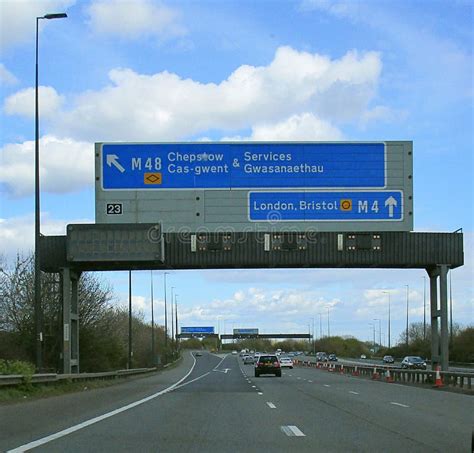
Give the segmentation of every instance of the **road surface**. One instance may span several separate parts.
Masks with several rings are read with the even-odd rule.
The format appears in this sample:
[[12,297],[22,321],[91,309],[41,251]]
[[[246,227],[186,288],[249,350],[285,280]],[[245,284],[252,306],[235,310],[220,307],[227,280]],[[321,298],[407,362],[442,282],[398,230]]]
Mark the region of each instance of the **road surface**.
[[207,353],[195,359],[186,351],[183,361],[174,369],[106,388],[40,400],[0,406],[0,451],[33,449],[44,452],[85,451],[117,452],[126,451],[192,452],[276,452],[355,451],[470,452],[472,429],[474,425],[474,400],[472,396],[359,379],[310,368],[285,369],[281,378],[270,376],[254,377],[252,365],[244,365],[235,355],[219,356]]

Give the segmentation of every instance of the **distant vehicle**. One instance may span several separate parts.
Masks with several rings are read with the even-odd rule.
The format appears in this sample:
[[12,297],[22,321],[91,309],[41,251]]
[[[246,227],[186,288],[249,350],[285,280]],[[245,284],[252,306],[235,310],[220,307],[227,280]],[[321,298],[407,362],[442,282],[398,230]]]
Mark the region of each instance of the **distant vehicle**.
[[232,353],[232,355],[237,355],[237,351],[235,350],[233,350]]
[[259,352],[255,352],[254,355],[254,359],[258,359],[258,357],[259,357],[261,353]]
[[274,374],[278,377],[281,377],[281,365],[277,355],[264,354],[266,355],[260,355],[257,360],[255,364],[255,377],[258,377],[263,374]]
[[202,352],[198,351],[195,353],[196,358],[197,357],[201,357],[202,356]]
[[290,367],[288,368],[293,369],[293,361],[291,358],[287,357],[280,357],[280,364],[281,368],[286,367]]
[[249,355],[247,355],[243,357],[243,363],[246,364],[254,364],[254,360],[253,356]]
[[426,370],[426,363],[421,357],[417,356],[407,356],[402,360],[401,365],[401,367],[405,369],[421,369]]
[[394,358],[390,355],[385,355],[383,358],[383,363],[389,363],[393,364],[394,362]]
[[366,359],[367,358],[365,354],[362,354],[360,357],[360,359]]
[[316,360],[319,362],[326,362],[328,361],[328,357],[326,353],[324,352],[317,352],[316,355]]
[[329,362],[330,361],[334,361],[337,362],[338,360],[337,356],[334,354],[330,354],[328,357]]

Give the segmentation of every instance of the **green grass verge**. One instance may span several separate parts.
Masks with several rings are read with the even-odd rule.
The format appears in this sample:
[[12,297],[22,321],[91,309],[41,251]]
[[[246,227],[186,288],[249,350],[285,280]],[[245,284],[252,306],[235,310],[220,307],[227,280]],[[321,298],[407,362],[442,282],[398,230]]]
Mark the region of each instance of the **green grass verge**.
[[[21,401],[25,401],[62,395],[70,393],[79,392],[108,387],[114,385],[126,382],[130,380],[150,376],[150,372],[145,374],[125,376],[115,379],[95,379],[78,381],[66,380],[51,383],[39,384],[23,384],[13,387],[0,387],[0,404],[16,403]],[[182,361],[182,356],[166,368],[157,371],[164,371],[169,370],[177,366]]]

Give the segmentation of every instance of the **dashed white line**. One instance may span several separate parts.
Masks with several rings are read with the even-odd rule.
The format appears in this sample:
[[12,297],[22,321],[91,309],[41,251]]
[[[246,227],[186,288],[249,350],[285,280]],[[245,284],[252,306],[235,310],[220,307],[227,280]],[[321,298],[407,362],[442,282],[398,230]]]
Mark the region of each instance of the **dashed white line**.
[[266,404],[270,407],[268,408],[275,409],[276,409],[276,406],[271,402],[267,402]]
[[256,388],[255,384],[254,386],[253,384],[252,388]]
[[308,380],[309,384],[310,383],[314,382],[312,380]]
[[410,408],[408,407],[410,406],[406,405],[400,403],[394,402],[390,402],[390,404],[406,408]]
[[283,425],[285,426],[281,426],[281,431],[285,433],[287,436],[294,437],[302,437],[306,435],[297,427],[293,425]]
[[330,385],[326,384],[323,385],[326,387],[330,387]]
[[302,379],[300,378],[302,377],[297,377],[298,380]]
[[258,395],[263,395],[263,393],[262,392],[258,392]]
[[354,391],[349,391],[349,393],[357,395],[359,395],[359,393]]

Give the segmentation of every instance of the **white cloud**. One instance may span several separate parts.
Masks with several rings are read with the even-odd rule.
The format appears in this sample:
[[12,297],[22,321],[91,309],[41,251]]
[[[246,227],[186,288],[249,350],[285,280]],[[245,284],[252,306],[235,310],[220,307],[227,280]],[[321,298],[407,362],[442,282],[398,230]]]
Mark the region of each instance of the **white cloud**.
[[[35,32],[35,17],[40,17],[48,13],[57,12],[64,12],[75,3],[75,0],[22,0],[20,1],[9,0],[0,2],[0,51],[4,52],[6,49],[25,42],[34,40]],[[45,21],[40,21],[40,29],[42,29]]]
[[[337,298],[325,299],[313,291],[298,290],[293,288],[285,289],[266,289],[251,287],[236,292],[230,299],[216,299],[206,304],[191,306],[181,306],[179,315],[181,322],[201,324],[204,322],[216,324],[219,319],[234,323],[236,327],[248,326],[264,328],[271,328],[275,323],[279,325],[283,324],[287,325],[294,323],[291,332],[302,332],[301,324],[297,322],[298,319],[312,316],[319,311],[325,310],[329,306],[331,311],[341,303]],[[267,322],[269,316],[272,320],[271,324]]]
[[382,66],[380,56],[374,52],[363,53],[349,52],[340,59],[332,60],[324,56],[295,50],[290,47],[282,47],[277,50],[273,61],[267,66],[257,67],[246,65],[241,66],[220,83],[202,83],[167,72],[150,75],[139,74],[129,69],[113,69],[109,74],[112,84],[98,91],[91,91],[79,95],[72,110],[61,114],[53,129],[82,140],[93,140],[100,136],[102,140],[147,141],[182,139],[188,136],[209,130],[236,131],[255,126],[254,133],[259,136],[271,133],[301,137],[310,133],[314,136],[313,126],[321,131],[321,136],[339,135],[337,129],[327,121],[357,120],[368,107],[375,94]]
[[[10,96],[5,100],[4,107],[5,112],[10,115],[19,115],[27,117],[34,117],[35,111],[35,88],[28,88],[19,91]],[[56,91],[53,87],[45,86],[40,86],[38,91],[39,103],[39,112],[42,117],[50,117],[57,112],[62,103],[63,99]]]
[[17,83],[18,83],[18,81],[16,77],[9,71],[7,69],[4,65],[4,64],[0,63],[0,86],[5,85],[13,85]]
[[[0,218],[0,249],[2,253],[11,258],[19,252],[27,254],[33,251],[34,247],[34,214],[24,216],[5,218]],[[45,235],[62,235],[66,234],[66,225],[70,223],[92,223],[90,219],[65,220],[52,218],[48,213],[42,213],[41,218],[41,232]]]
[[252,127],[252,134],[248,137],[226,137],[222,139],[231,141],[238,140],[267,141],[267,140],[284,141],[334,141],[343,139],[343,133],[329,122],[319,119],[311,113],[304,113],[299,115],[293,115],[287,119],[279,122],[274,123],[258,124]]
[[[86,186],[93,187],[94,157],[94,148],[92,143],[80,142],[69,139],[58,138],[47,134],[40,140],[40,168],[41,190],[53,193],[64,193],[81,189]],[[18,144],[8,144],[0,149],[0,183],[5,184],[9,193],[16,197],[24,196],[34,191],[34,141],[28,141]]]
[[92,2],[88,9],[89,19],[89,23],[94,32],[100,34],[108,34],[126,38],[136,39],[140,37],[152,35],[159,36],[179,36],[185,34],[185,28],[178,22],[179,14],[177,10],[161,4],[157,4],[149,0],[134,0],[133,2],[125,0],[116,0],[112,1],[102,0],[97,0]]

